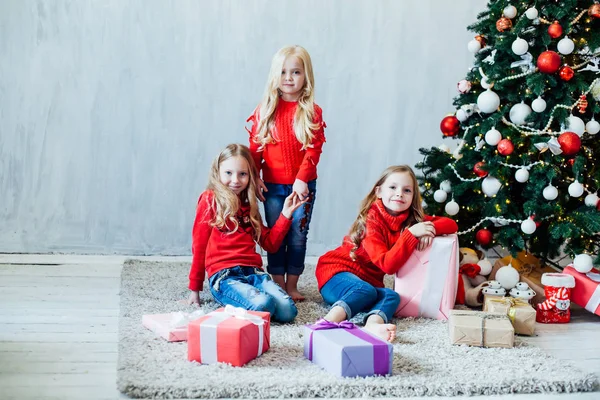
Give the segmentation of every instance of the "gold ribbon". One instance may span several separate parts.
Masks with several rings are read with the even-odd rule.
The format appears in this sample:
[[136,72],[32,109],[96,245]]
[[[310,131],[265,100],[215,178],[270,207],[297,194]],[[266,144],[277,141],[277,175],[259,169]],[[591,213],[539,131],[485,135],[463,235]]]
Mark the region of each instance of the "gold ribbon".
[[490,297],[485,300],[492,303],[498,303],[504,305],[508,305],[509,309],[507,314],[512,324],[514,324],[516,316],[516,308],[531,305],[526,301],[520,298],[506,297]]

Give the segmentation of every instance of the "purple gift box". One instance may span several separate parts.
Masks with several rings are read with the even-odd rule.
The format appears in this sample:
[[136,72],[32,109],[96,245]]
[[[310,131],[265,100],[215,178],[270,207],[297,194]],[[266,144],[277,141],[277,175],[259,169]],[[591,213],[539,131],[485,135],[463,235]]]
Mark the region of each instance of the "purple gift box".
[[306,358],[333,374],[343,377],[367,376],[392,374],[393,346],[389,343],[378,338],[347,321],[336,323],[321,320],[313,325],[306,325],[304,329],[304,354]]

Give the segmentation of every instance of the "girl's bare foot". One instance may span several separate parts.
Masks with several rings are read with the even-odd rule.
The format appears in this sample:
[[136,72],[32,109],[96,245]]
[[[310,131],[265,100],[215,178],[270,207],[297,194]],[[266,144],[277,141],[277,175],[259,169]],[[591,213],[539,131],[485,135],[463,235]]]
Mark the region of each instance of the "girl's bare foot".
[[298,291],[297,286],[299,275],[293,275],[287,274],[286,278],[285,289],[288,294],[292,299],[294,301],[301,301],[305,300],[305,297]]
[[396,333],[396,325],[392,324],[376,323],[367,323],[363,328],[381,339],[386,341],[391,342],[395,339]]
[[292,291],[287,291],[288,295],[292,298],[293,301],[301,301],[305,300],[305,298],[298,290],[294,290]]

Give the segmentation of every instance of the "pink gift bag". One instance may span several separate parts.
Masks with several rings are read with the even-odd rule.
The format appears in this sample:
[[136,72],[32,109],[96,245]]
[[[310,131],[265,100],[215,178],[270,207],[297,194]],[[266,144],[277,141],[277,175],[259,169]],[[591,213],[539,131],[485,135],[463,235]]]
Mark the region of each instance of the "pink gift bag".
[[395,313],[395,317],[423,317],[442,320],[447,320],[450,310],[454,308],[458,283],[459,263],[458,240],[457,234],[435,237],[431,246],[423,251],[415,250],[404,265],[400,268],[395,277],[394,289],[400,296],[401,301]]

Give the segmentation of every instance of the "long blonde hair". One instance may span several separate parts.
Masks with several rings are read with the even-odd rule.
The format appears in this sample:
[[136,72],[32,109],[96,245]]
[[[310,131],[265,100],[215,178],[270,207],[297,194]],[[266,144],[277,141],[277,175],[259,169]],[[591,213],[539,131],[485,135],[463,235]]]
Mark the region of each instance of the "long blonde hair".
[[[239,225],[236,215],[240,208],[242,202],[248,202],[250,206],[250,213],[249,217],[251,225],[254,229],[254,240],[257,241],[260,237],[262,224],[261,223],[262,219],[259,212],[258,203],[255,193],[257,193],[257,180],[256,167],[250,152],[247,146],[240,144],[229,144],[214,160],[210,169],[209,178],[207,189],[212,190],[214,194],[214,206],[215,216],[210,225],[219,229],[230,231],[226,234],[231,234],[237,231]],[[223,161],[233,157],[241,157],[246,160],[248,166],[249,180],[248,186],[240,193],[239,197],[231,190],[220,182],[219,169]],[[228,223],[233,224],[233,229],[228,229]]]
[[424,213],[422,206],[422,200],[416,177],[411,167],[407,165],[389,166],[382,174],[366,197],[362,200],[359,213],[356,219],[352,225],[349,234],[351,241],[354,246],[350,252],[350,256],[354,260],[356,259],[355,254],[364,238],[369,210],[373,204],[378,199],[377,192],[377,188],[381,186],[389,176],[395,173],[408,173],[413,183],[413,197],[411,205],[408,211],[408,217],[404,223],[404,228],[423,221]]
[[258,109],[256,136],[254,140],[259,146],[260,151],[268,144],[277,143],[273,135],[275,127],[275,113],[279,100],[279,88],[283,66],[286,59],[293,56],[298,57],[303,63],[305,74],[305,80],[302,92],[298,100],[298,106],[295,113],[293,126],[296,138],[302,145],[303,150],[311,146],[315,131],[319,128],[319,124],[314,122],[315,107],[314,102],[314,77],[312,63],[309,53],[303,47],[296,45],[282,47],[273,57],[264,94]]

